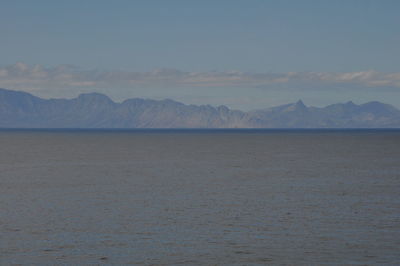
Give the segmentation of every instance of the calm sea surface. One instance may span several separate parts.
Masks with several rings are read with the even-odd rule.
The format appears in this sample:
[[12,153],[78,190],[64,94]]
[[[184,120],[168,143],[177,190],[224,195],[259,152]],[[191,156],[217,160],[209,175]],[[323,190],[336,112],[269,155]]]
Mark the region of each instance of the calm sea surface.
[[240,130],[236,131],[176,130],[153,131],[149,130],[123,131],[2,130],[0,134],[0,265],[95,265],[99,264],[190,265],[400,265],[400,131],[339,131]]

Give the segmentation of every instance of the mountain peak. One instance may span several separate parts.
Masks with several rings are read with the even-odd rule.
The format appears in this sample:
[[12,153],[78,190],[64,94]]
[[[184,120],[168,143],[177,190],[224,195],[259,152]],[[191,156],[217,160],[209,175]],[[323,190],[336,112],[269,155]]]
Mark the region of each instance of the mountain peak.
[[306,106],[300,98],[295,104],[297,107],[301,107],[302,108],[306,107]]
[[114,103],[109,97],[103,94],[99,93],[85,93],[81,94],[76,98],[77,100],[92,101],[108,103]]

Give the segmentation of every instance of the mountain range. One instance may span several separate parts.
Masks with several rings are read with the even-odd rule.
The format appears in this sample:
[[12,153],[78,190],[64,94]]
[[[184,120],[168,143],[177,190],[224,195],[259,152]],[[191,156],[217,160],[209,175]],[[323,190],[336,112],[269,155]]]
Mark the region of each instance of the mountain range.
[[73,99],[43,99],[25,92],[0,89],[0,128],[400,128],[400,111],[393,106],[375,101],[359,105],[352,102],[332,104],[325,107],[316,107],[306,106],[301,100],[297,102],[270,108],[247,112],[232,110],[225,106],[214,107],[209,105],[188,105],[168,99],[159,101],[155,100],[135,98],[116,103],[104,94],[94,93],[82,94]]

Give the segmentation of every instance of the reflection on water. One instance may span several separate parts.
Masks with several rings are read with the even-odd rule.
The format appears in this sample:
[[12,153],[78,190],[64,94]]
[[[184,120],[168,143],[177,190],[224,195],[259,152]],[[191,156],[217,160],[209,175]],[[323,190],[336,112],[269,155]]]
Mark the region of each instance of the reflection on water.
[[148,132],[118,132],[4,131],[0,133],[0,260],[1,264],[119,264],[208,264],[245,265],[280,264],[396,264],[400,259],[400,132],[306,132],[252,132],[226,133],[166,132],[155,134]]

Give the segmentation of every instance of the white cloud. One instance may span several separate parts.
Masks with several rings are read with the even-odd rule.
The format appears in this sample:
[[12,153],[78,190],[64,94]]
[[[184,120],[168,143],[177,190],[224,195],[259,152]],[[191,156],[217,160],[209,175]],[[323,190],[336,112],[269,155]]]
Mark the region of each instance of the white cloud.
[[148,72],[110,71],[86,70],[68,65],[61,65],[54,67],[46,67],[39,65],[29,65],[20,62],[13,65],[0,67],[0,87],[14,89],[54,90],[61,90],[66,89],[78,92],[83,89],[111,89],[116,90],[120,89],[141,88],[159,89],[164,88],[225,88],[229,87],[242,88],[271,88],[284,85],[294,88],[306,85],[317,88],[323,89],[332,85],[348,86],[354,89],[354,85],[359,88],[364,87],[382,89],[382,87],[400,88],[400,73],[387,73],[372,71],[353,72],[343,73],[309,72],[267,73],[252,73],[236,71],[216,72],[188,72],[171,69],[158,69]]

